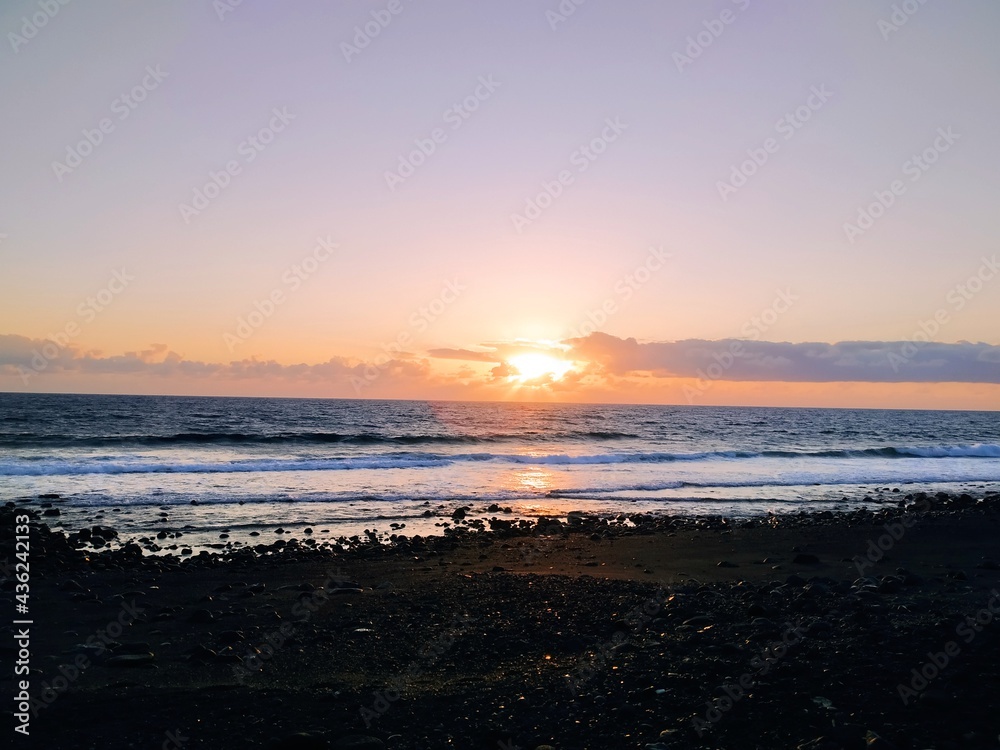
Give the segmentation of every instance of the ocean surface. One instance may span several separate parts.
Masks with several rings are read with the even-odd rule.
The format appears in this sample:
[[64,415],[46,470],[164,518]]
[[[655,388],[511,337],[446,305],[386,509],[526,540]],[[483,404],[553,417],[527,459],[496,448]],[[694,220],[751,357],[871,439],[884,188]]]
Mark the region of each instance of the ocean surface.
[[207,544],[223,532],[235,539],[281,526],[299,533],[305,525],[330,534],[363,532],[441,533],[455,507],[471,505],[470,517],[500,515],[485,508],[492,503],[511,510],[509,517],[561,516],[572,510],[612,514],[633,511],[734,516],[860,507],[900,499],[891,489],[978,492],[1000,489],[1000,412],[802,409],[186,397],[0,394],[0,502],[59,493],[60,522],[68,529],[100,521],[128,534],[183,528],[189,544]]

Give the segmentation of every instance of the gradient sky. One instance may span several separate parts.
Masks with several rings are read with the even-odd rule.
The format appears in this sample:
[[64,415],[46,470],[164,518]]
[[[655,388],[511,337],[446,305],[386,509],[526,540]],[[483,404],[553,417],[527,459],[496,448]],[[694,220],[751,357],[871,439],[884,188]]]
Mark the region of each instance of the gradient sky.
[[[48,16],[40,3],[11,0],[0,8],[3,163],[0,192],[0,390],[822,405],[1000,409],[1000,272],[996,271],[1000,103],[1000,6],[989,0],[908,2],[904,25],[888,0],[860,4],[749,0],[703,2],[507,0],[493,3],[191,1],[182,3],[70,2]],[[519,352],[541,350],[577,363],[564,377],[512,378]],[[180,208],[231,161],[240,169],[197,216]],[[234,344],[238,321],[276,289],[284,295],[272,314]],[[572,178],[534,221],[511,220],[562,173]],[[861,233],[844,228],[896,181],[892,204]],[[386,176],[437,130],[434,151],[401,182]],[[105,117],[108,132],[71,172],[58,166]],[[737,190],[719,189],[750,155],[767,158]],[[374,14],[392,19],[362,48],[346,49]],[[273,123],[283,128],[258,150],[246,140]],[[294,280],[295,268],[316,252],[325,260]],[[120,98],[145,82],[133,109]],[[599,140],[592,161],[578,149]],[[610,300],[613,313],[589,316]],[[931,165],[911,161],[927,150]],[[454,111],[466,99],[476,111]]]

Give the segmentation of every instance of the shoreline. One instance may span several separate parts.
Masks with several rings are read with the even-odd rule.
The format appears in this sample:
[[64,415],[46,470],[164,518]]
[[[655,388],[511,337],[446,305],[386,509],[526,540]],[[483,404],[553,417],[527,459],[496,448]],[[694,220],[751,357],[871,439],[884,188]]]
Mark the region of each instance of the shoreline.
[[96,549],[113,549],[127,542],[135,542],[148,554],[195,554],[205,550],[213,554],[258,547],[276,540],[325,548],[344,547],[373,537],[391,546],[397,538],[443,536],[459,533],[481,533],[513,527],[522,531],[555,519],[566,524],[573,518],[592,524],[595,518],[609,521],[638,518],[644,526],[661,528],[698,519],[726,518],[731,525],[752,524],[773,517],[839,517],[919,502],[924,497],[986,497],[1000,493],[1000,487],[990,482],[969,482],[957,488],[924,485],[878,486],[845,487],[836,499],[748,501],[738,512],[729,512],[740,503],[710,509],[699,503],[626,502],[615,508],[594,508],[589,498],[556,496],[522,501],[468,501],[416,505],[409,515],[364,515],[364,520],[328,519],[326,503],[290,502],[255,505],[221,505],[197,503],[106,506],[78,506],[72,498],[55,493],[13,499],[15,506],[36,509],[53,529],[87,541],[90,528],[114,528],[118,534],[98,540]]
[[[484,531],[468,530],[383,543],[362,539],[337,552],[288,539],[219,554],[147,555],[134,543],[109,551],[83,551],[31,509],[33,648],[31,682],[38,716],[32,717],[32,741],[52,747],[161,747],[172,731],[182,747],[475,748],[715,748],[804,747],[817,750],[865,747],[866,732],[880,736],[867,747],[995,748],[1000,719],[1000,633],[988,605],[1000,607],[1000,497],[913,495],[911,501],[867,511],[774,516],[737,522],[722,519],[634,516],[620,522],[581,515]],[[911,687],[930,654],[948,661],[920,691]],[[1,508],[3,555],[12,554],[13,515],[25,506]],[[959,633],[964,618],[986,611],[992,621]],[[40,696],[62,676],[66,688]],[[13,595],[12,579],[3,584],[5,604]]]

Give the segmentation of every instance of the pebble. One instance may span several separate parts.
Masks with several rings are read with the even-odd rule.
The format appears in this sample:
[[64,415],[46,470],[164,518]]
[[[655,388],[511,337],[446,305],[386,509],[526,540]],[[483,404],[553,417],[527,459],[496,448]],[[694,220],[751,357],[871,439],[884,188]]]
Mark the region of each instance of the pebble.
[[143,654],[126,654],[113,656],[107,659],[106,665],[117,667],[130,667],[145,666],[154,662],[156,656],[151,652]]
[[384,750],[385,746],[383,742],[378,738],[366,735],[350,735],[341,738],[333,742],[330,746],[330,750]]

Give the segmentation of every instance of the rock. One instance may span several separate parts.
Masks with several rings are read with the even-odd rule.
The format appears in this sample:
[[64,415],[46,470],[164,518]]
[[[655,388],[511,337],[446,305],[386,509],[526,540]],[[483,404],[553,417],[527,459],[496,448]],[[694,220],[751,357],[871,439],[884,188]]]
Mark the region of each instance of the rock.
[[818,737],[816,739],[797,745],[795,750],[840,750],[840,744],[826,737]]
[[683,621],[682,625],[689,625],[695,627],[701,627],[713,624],[715,619],[707,615],[699,615]]
[[114,651],[116,655],[125,655],[146,654],[151,653],[151,648],[149,642],[132,642],[128,643],[121,643],[116,647]]
[[869,750],[896,750],[896,745],[884,739],[876,733],[869,730],[865,736],[866,746]]
[[140,654],[127,654],[112,656],[106,662],[107,666],[118,667],[133,667],[149,665],[154,662],[156,656],[151,652]]
[[218,637],[218,642],[225,645],[233,645],[245,641],[245,636],[243,632],[236,630],[228,630],[220,633]]
[[189,661],[202,663],[213,662],[217,657],[217,652],[198,643],[192,650],[188,656]]
[[877,588],[877,592],[884,594],[890,594],[899,592],[902,588],[902,580],[898,578],[886,576],[879,584]]
[[288,735],[282,739],[273,741],[269,746],[274,750],[327,750],[330,746],[326,739],[318,734],[299,732]]
[[331,592],[335,589],[343,588],[344,589],[355,589],[359,590],[364,587],[359,582],[351,581],[336,581],[329,584],[326,588]]
[[330,746],[330,750],[384,750],[386,745],[379,739],[371,736],[363,735],[350,735],[341,738],[333,742]]
[[821,561],[816,555],[807,553],[799,553],[794,557],[792,562],[795,564],[806,564],[810,565],[817,564]]
[[198,609],[193,612],[189,618],[189,621],[193,623],[208,623],[214,621],[215,618],[211,611],[207,609]]

